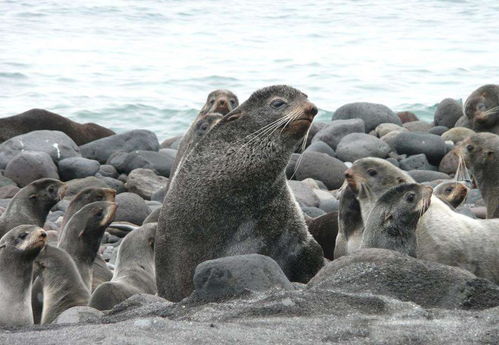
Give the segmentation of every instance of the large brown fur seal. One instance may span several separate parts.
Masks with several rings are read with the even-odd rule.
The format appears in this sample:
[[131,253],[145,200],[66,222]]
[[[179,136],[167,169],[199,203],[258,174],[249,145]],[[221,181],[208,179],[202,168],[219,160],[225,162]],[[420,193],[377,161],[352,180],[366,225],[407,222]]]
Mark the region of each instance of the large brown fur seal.
[[23,188],[13,197],[4,213],[0,217],[0,238],[10,230],[19,225],[26,224],[32,224],[43,228],[47,216],[50,210],[57,202],[61,200],[66,189],[66,185],[58,180],[48,178],[44,178],[33,182]]
[[63,250],[49,245],[47,245],[41,252],[35,260],[35,270],[43,290],[43,309],[41,319],[41,324],[47,324],[56,319],[59,314],[68,309],[74,306],[86,306],[90,296],[90,292],[83,281],[73,260],[70,255]]
[[160,296],[172,301],[179,301],[193,291],[193,273],[196,266],[204,261],[225,256],[256,253],[272,257],[291,281],[306,282],[322,267],[324,260],[321,248],[308,232],[301,212],[286,182],[285,169],[291,155],[303,140],[318,110],[302,92],[287,86],[273,86],[256,91],[249,99],[227,115],[190,150],[182,161],[172,181],[160,214],[156,236],[155,260],[158,292]]
[[23,113],[5,118],[0,118],[0,143],[13,137],[33,131],[38,130],[55,130],[63,132],[69,136],[79,146],[95,140],[115,134],[113,131],[93,123],[80,124],[57,114],[41,109],[32,109]]
[[40,252],[46,243],[47,235],[43,229],[33,225],[20,225],[9,231],[0,241],[0,325],[5,326],[25,326],[33,324],[33,318],[31,304],[31,291],[33,271],[33,261]]
[[478,132],[491,132],[499,135],[499,85],[489,84],[480,87],[471,94],[467,99],[464,106],[465,114],[471,124],[472,129]]
[[89,302],[89,306],[101,310],[109,310],[117,304],[121,302],[135,294],[156,294],[156,288],[154,258],[154,240],[157,223],[149,223],[132,231],[124,238],[119,247],[116,262],[116,266],[112,280],[99,285],[93,293]]
[[458,155],[463,157],[467,167],[469,168],[479,188],[487,207],[487,218],[499,218],[499,136],[491,133],[478,133],[461,142],[457,149]]

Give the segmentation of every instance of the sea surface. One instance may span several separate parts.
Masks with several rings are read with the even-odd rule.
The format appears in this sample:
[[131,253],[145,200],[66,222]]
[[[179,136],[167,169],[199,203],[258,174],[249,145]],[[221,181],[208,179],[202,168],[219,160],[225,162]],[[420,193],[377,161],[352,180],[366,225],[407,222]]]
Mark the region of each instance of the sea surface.
[[304,91],[321,110],[319,119],[329,119],[336,108],[348,102],[366,101],[386,104],[396,111],[411,110],[427,121],[432,119],[436,104],[446,97],[464,99],[480,85],[499,82],[499,0],[468,1],[448,0],[396,0],[356,1],[352,0],[232,1],[187,0],[183,1],[137,0],[131,1],[109,0],[62,1],[24,0],[0,0],[0,117],[13,115],[35,107],[44,108],[82,122],[92,121],[121,132],[129,129],[144,128],[154,131],[160,140],[184,132],[212,89],[229,88],[243,101],[256,89],[273,84],[289,84]]

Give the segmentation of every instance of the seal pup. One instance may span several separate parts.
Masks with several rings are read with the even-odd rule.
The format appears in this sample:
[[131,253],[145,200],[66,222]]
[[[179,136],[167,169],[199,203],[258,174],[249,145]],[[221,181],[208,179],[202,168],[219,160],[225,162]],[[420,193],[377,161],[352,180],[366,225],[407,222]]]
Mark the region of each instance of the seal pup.
[[[433,195],[431,199],[431,204],[425,214],[421,217],[416,229],[417,243],[417,258],[463,268],[479,276],[499,283],[499,237],[499,219],[474,219],[456,212],[442,201]],[[400,180],[409,180],[401,183],[416,183],[413,179],[405,172],[383,159],[369,157],[358,160],[345,172],[349,174],[349,182],[357,192],[359,202],[364,223],[379,197],[388,189],[398,185]]]
[[336,238],[334,252],[334,259],[348,254],[359,248],[361,242],[364,226],[360,205],[353,191],[345,181],[339,192],[338,228],[338,232]]
[[40,253],[34,262],[35,271],[42,286],[43,294],[43,307],[41,319],[41,324],[47,324],[56,319],[59,314],[68,309],[74,306],[86,306],[90,297],[90,293],[79,273],[76,265],[70,255],[63,250],[53,246],[47,245]]
[[478,132],[489,132],[499,134],[499,85],[489,84],[480,87],[472,93],[467,99],[464,106],[465,114],[470,122],[472,129]]
[[441,200],[443,201],[454,209],[456,209],[465,199],[468,193],[468,187],[464,183],[456,181],[449,182],[443,182],[438,185],[434,188],[433,194]]
[[60,235],[57,247],[63,249],[72,257],[87,288],[90,290],[92,286],[93,276],[93,266],[105,229],[113,221],[117,206],[114,202],[101,201],[99,202],[94,202],[85,206],[73,215],[62,231]]
[[113,277],[110,282],[105,282],[98,286],[92,294],[88,305],[99,310],[109,310],[115,305],[135,294],[156,294],[155,266],[154,265],[154,242],[157,223],[149,223],[132,231],[124,238],[119,247],[116,262],[116,266]]
[[322,249],[307,230],[303,215],[286,182],[285,169],[291,155],[304,140],[314,117],[318,111],[302,92],[287,86],[272,86],[257,91],[246,101],[223,118],[185,155],[172,180],[160,213],[156,235],[155,259],[158,295],[172,301],[179,301],[193,291],[193,275],[195,267],[201,262],[225,256],[256,253],[272,257],[291,281],[306,282],[323,266],[324,259]]
[[361,248],[380,248],[393,250],[416,258],[417,241],[416,243],[416,229],[419,219],[427,210],[431,203],[431,197],[433,191],[431,187],[418,184],[401,184],[390,189],[381,196],[377,201],[366,222],[362,237]]
[[13,137],[33,131],[38,130],[57,130],[65,133],[79,146],[95,140],[115,134],[113,131],[93,123],[80,124],[60,115],[41,109],[32,109],[23,113],[16,115],[0,119],[0,143]]
[[329,260],[334,260],[334,255],[335,243],[338,231],[338,211],[333,211],[315,218],[306,218],[306,223],[309,231],[317,242],[321,247],[323,249],[324,257]]
[[108,188],[103,188],[91,187],[82,190],[76,195],[71,200],[69,205],[65,212],[61,226],[62,229],[72,216],[83,207],[88,204],[94,202],[99,201],[103,201],[114,202],[115,200],[116,190]]
[[491,133],[477,133],[464,140],[456,149],[459,156],[463,157],[465,164],[470,170],[479,188],[487,208],[487,218],[499,218],[499,136]]
[[19,225],[26,224],[36,225],[40,227],[44,226],[48,214],[51,208],[59,201],[63,198],[66,190],[66,185],[62,182],[58,180],[49,178],[44,178],[35,181],[24,187],[13,197],[4,213],[0,217],[0,238],[10,230]]
[[33,272],[33,262],[46,243],[47,235],[43,229],[34,225],[21,225],[14,228],[4,235],[0,241],[0,325],[5,326],[25,326],[33,324],[33,318],[31,304],[31,291]]

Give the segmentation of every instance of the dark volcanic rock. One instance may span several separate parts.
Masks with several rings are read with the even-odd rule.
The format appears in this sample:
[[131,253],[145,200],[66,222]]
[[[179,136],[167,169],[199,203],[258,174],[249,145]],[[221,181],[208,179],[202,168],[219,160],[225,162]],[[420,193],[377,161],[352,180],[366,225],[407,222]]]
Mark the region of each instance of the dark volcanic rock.
[[450,98],[446,98],[439,103],[435,112],[434,117],[434,121],[435,125],[440,126],[445,126],[449,128],[452,128],[460,117],[463,115],[463,110],[462,106],[459,102],[455,100]]
[[23,187],[40,178],[50,178],[59,179],[59,176],[57,172],[57,168],[49,155],[44,152],[23,151],[13,157],[7,165],[4,173],[5,177],[9,178],[17,184],[18,186]]
[[362,133],[352,133],[342,138],[337,147],[336,151],[337,157],[343,161],[354,162],[355,160],[367,157],[371,157],[386,158],[391,150],[391,147],[385,142],[374,136]]
[[347,168],[345,164],[339,160],[322,153],[312,152],[304,152],[302,156],[295,174],[295,178],[298,180],[302,180],[308,178],[312,178],[323,182],[330,190],[339,188],[343,184],[344,178],[344,172]]
[[155,172],[149,169],[144,169],[140,168],[132,171],[129,175],[125,187],[131,192],[135,193],[148,200],[150,200],[152,195],[157,191],[166,186],[167,186],[169,180],[165,177],[157,175]]
[[91,160],[81,157],[72,157],[60,161],[58,165],[61,178],[64,181],[66,181],[78,178],[82,178],[95,175],[99,171],[100,163],[95,160]]
[[332,157],[335,157],[335,151],[328,145],[322,141],[316,141],[306,148],[305,152],[315,152],[324,153]]
[[107,163],[114,166],[119,172],[128,174],[133,170],[140,168],[150,169],[162,176],[168,177],[172,166],[175,160],[175,157],[165,152],[145,151],[138,150],[127,153],[123,152],[119,152],[108,159]]
[[499,287],[486,279],[478,278],[469,272],[458,268],[432,262],[420,260],[392,251],[381,249],[364,249],[350,255],[342,257],[326,265],[308,284],[310,288],[319,289],[331,289],[353,293],[370,293],[388,296],[404,301],[410,301],[422,306],[432,308],[441,308],[484,309],[499,306]]
[[356,103],[352,103],[344,105],[337,109],[332,118],[332,120],[341,120],[357,118],[364,120],[366,133],[375,129],[380,123],[394,123],[400,125],[402,124],[401,120],[394,112],[384,105],[364,102],[360,102]]
[[393,145],[396,151],[400,154],[414,155],[417,154],[424,153],[431,164],[438,165],[442,158],[448,152],[444,140],[439,136],[426,133],[414,132],[403,132],[398,134],[394,141]]
[[366,133],[364,121],[361,119],[351,119],[349,120],[337,120],[330,123],[326,126],[321,129],[314,137],[311,143],[318,141],[324,142],[332,148],[335,149],[343,137],[349,134],[354,133]]
[[71,157],[80,156],[79,149],[72,139],[62,132],[46,130],[39,130],[17,136],[10,139],[0,144],[0,169],[4,169],[9,161],[20,152],[27,151],[45,152],[45,153],[49,154],[53,161],[57,163],[60,160]]
[[284,274],[280,267],[272,258],[258,254],[250,254],[225,257],[217,259],[205,261],[197,266],[194,275],[193,281],[195,290],[189,298],[189,300],[208,302],[212,302],[234,297],[252,291],[263,291],[276,288],[288,290],[294,290],[291,284]]
[[436,168],[429,163],[425,155],[426,154],[416,154],[418,155],[413,155],[406,158],[400,160],[399,165],[400,168],[404,170],[436,170]]
[[448,179],[451,177],[450,176],[444,173],[436,171],[422,170],[412,170],[408,171],[409,175],[418,183],[432,181],[442,179]]
[[132,193],[121,193],[116,196],[115,202],[117,203],[118,207],[116,212],[115,221],[126,221],[135,224],[139,225],[143,223],[144,219],[148,216],[151,211],[144,201],[139,195]]
[[157,137],[153,132],[146,130],[133,130],[128,132],[111,136],[93,141],[87,144],[80,146],[81,153],[85,158],[94,159],[103,164],[105,163],[111,154],[118,151],[129,152],[137,150],[154,151],[159,151],[159,143]]

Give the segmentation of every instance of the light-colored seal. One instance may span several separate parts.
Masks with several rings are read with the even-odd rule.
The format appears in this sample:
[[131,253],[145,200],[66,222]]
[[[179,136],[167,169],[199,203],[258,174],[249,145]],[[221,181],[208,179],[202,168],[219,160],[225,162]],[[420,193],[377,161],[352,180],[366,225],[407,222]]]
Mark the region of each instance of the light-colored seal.
[[68,207],[65,212],[61,226],[62,229],[72,216],[83,207],[90,203],[99,201],[103,201],[114,202],[115,200],[116,190],[108,188],[103,188],[91,187],[82,190],[76,195],[72,198]]
[[53,246],[47,245],[40,253],[35,260],[35,271],[42,286],[43,292],[43,308],[41,320],[41,324],[48,324],[55,320],[60,313],[74,306],[86,306],[90,297],[90,293],[79,273],[76,265],[70,255],[63,250]]
[[480,132],[489,132],[499,134],[499,85],[489,84],[480,87],[471,94],[467,99],[464,106],[465,114],[470,122],[473,130]]
[[468,187],[464,183],[456,181],[451,181],[447,182],[443,182],[436,186],[434,190],[433,194],[441,200],[455,209],[464,201],[468,193]]
[[458,155],[463,157],[467,167],[469,168],[479,188],[487,207],[487,218],[499,218],[499,136],[491,133],[478,133],[461,142],[461,144],[456,148]]
[[402,184],[391,188],[379,198],[366,221],[361,244],[361,248],[380,248],[393,250],[411,256],[416,257],[417,244],[416,237],[416,230],[419,219],[427,210],[431,203],[432,187],[416,184]]
[[64,195],[66,189],[66,185],[60,181],[55,179],[45,178],[33,182],[23,188],[13,197],[4,213],[0,217],[0,238],[10,230],[19,225],[26,224],[31,224],[43,227],[47,216],[50,210]]
[[155,266],[154,265],[154,242],[157,223],[150,223],[132,231],[124,238],[119,246],[114,274],[111,281],[103,283],[97,287],[93,293],[89,302],[89,306],[101,310],[109,310],[114,306],[135,294],[156,294]]
[[[417,240],[417,257],[422,259],[460,267],[469,271],[480,277],[499,282],[499,231],[499,219],[490,219],[486,220],[476,219],[457,213],[437,197],[432,196],[431,204],[425,214],[421,217],[416,230]],[[346,171],[350,185],[356,190],[364,223],[376,202],[386,190],[399,184],[399,180],[410,183],[416,182],[403,171],[386,161],[378,158],[364,158],[357,161]]]
[[190,150],[182,161],[172,181],[160,214],[156,236],[156,246],[155,257],[158,295],[172,301],[178,301],[190,294],[194,288],[192,280],[195,267],[201,262],[225,256],[257,253],[272,257],[291,281],[306,282],[322,267],[324,261],[322,249],[307,231],[303,215],[286,182],[285,169],[291,155],[304,139],[318,110],[302,92],[287,86],[271,86],[257,91],[244,103],[227,115]]
[[33,225],[20,225],[9,231],[0,241],[0,326],[25,326],[33,324],[33,320],[31,302],[31,291],[33,272],[33,262],[46,243],[47,236],[45,231],[41,228]]
[[73,215],[62,231],[57,246],[65,251],[72,257],[87,288],[90,290],[92,286],[93,276],[93,266],[105,229],[113,221],[117,206],[114,202],[100,201],[89,204],[85,206]]

